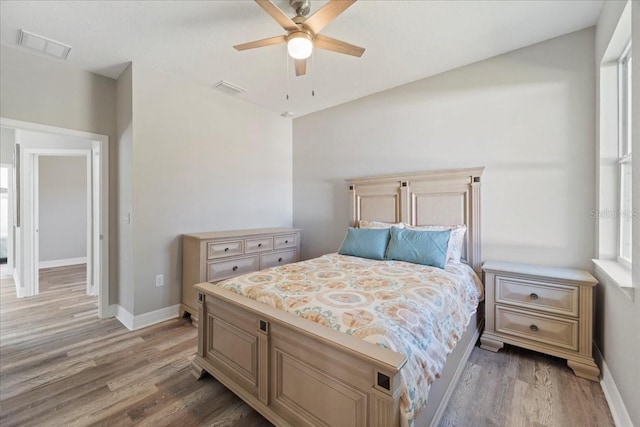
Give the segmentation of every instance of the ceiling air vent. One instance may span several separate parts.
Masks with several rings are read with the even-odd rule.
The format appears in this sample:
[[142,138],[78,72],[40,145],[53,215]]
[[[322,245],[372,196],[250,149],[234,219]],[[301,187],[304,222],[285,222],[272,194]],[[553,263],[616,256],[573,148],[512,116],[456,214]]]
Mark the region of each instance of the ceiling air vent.
[[72,47],[51,39],[22,30],[20,30],[19,39],[19,45],[26,48],[60,59],[67,59],[67,58]]
[[242,93],[246,91],[245,89],[230,83],[223,80],[219,81],[221,82],[216,83],[213,87],[215,89],[222,92],[227,94],[234,95]]

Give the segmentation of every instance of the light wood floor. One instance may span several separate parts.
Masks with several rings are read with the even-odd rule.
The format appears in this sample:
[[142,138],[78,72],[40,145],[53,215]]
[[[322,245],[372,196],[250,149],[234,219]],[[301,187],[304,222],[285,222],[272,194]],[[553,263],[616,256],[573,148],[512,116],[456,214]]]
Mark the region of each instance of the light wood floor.
[[[16,299],[13,281],[3,279],[0,289],[0,426],[176,426],[258,427],[271,425],[210,376],[197,382],[189,372],[190,359],[196,348],[197,331],[185,319],[176,319],[131,333],[115,319],[97,319],[97,298],[85,295],[85,271],[82,266],[41,270],[41,295],[27,299]],[[440,426],[614,426],[599,384],[576,378],[561,360],[513,348],[495,354],[475,348]]]

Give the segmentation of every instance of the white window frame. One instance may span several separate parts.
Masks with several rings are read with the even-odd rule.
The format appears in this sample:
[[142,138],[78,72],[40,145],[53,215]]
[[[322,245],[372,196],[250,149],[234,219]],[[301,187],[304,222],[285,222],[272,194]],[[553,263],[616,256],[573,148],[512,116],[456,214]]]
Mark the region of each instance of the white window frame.
[[632,166],[631,121],[631,71],[632,65],[631,40],[629,40],[618,60],[618,100],[619,104],[618,137],[619,154],[618,159],[619,169],[618,186],[619,194],[618,235],[618,262],[630,269],[631,268],[632,226],[633,208],[631,202],[631,177],[626,180],[626,175],[631,173]]

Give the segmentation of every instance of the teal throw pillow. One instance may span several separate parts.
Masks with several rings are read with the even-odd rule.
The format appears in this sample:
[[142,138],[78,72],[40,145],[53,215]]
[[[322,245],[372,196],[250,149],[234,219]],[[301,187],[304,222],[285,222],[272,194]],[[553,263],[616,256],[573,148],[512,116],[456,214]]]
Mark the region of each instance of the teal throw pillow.
[[363,229],[349,228],[346,236],[338,252],[339,254],[379,260],[384,260],[390,234],[388,229]]
[[405,229],[392,227],[390,231],[390,239],[387,250],[386,258],[390,260],[396,260],[431,266],[444,269],[447,256],[448,242],[450,235],[450,230],[440,231],[429,231]]

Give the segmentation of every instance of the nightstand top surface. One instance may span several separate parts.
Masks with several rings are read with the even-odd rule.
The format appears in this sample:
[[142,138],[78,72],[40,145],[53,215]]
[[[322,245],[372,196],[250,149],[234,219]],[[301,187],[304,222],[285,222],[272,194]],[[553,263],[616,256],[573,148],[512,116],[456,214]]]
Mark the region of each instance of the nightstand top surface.
[[485,272],[500,273],[508,273],[542,277],[547,278],[573,281],[594,285],[599,282],[590,273],[584,270],[569,268],[554,267],[495,261],[488,261],[483,264],[482,268]]

